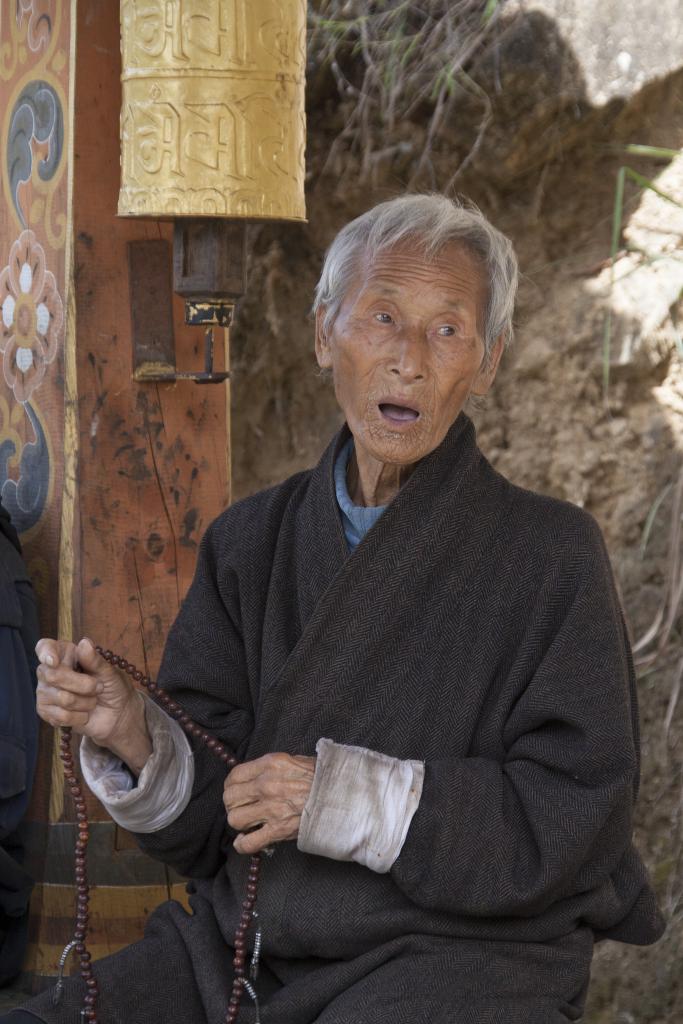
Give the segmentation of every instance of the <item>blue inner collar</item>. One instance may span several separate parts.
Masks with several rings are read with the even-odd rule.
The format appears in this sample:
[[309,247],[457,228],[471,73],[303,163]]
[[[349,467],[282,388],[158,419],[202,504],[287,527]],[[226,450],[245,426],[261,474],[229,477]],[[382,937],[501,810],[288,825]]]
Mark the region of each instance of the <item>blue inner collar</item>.
[[351,551],[358,545],[365,535],[377,521],[385,510],[386,506],[376,507],[367,507],[354,505],[349,495],[346,477],[349,461],[354,450],[354,440],[350,437],[341,450],[335,464],[334,477],[337,501],[342,514],[342,522],[346,539]]

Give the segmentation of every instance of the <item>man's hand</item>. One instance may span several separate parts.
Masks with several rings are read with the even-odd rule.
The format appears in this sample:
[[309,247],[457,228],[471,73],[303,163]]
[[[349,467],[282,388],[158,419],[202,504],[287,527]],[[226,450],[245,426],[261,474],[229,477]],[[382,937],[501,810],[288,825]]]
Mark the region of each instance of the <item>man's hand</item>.
[[254,854],[276,842],[297,839],[302,813],[312,786],[316,762],[316,757],[293,756],[283,753],[274,753],[237,766],[230,773],[225,782],[223,798],[229,825],[240,832],[233,844],[237,852],[244,854]]
[[37,669],[37,713],[52,726],[70,726],[78,732],[88,736],[99,746],[108,747],[138,774],[152,751],[151,739],[146,726],[143,703],[132,684],[121,671],[108,663],[98,654],[91,641],[84,639],[77,645],[64,641],[41,639],[35,648],[40,663]]

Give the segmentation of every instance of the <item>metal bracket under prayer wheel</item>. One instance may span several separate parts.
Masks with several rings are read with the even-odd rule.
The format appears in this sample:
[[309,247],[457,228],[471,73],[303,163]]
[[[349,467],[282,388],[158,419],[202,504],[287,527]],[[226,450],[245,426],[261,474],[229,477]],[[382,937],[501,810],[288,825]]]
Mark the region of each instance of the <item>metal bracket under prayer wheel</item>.
[[205,301],[185,299],[185,320],[188,324],[205,327],[204,348],[204,370],[194,371],[177,369],[176,363],[172,308],[171,263],[170,244],[163,239],[130,241],[128,251],[133,353],[133,378],[139,382],[171,382],[185,379],[201,384],[222,382],[229,378],[230,372],[214,370],[214,327],[230,328],[235,303],[211,299]]

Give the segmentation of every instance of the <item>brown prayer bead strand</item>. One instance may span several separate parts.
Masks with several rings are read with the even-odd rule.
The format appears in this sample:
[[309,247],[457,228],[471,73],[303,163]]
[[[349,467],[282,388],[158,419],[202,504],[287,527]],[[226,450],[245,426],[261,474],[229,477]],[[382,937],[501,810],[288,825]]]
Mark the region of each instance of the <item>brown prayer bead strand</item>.
[[97,652],[110,664],[121,669],[135,681],[144,687],[155,702],[171,717],[177,721],[188,735],[197,739],[216,755],[226,766],[229,771],[238,764],[237,760],[227,747],[219,740],[212,736],[191,720],[181,706],[175,701],[147,675],[138,670],[132,663],[108,650],[104,650],[100,646],[96,646]]
[[261,861],[260,855],[256,854],[251,856],[250,860],[247,885],[247,895],[242,904],[242,911],[239,923],[234,936],[234,943],[235,955],[233,961],[234,977],[231,995],[225,1020],[225,1024],[234,1024],[237,1019],[242,995],[246,979],[246,934],[253,919]]
[[79,956],[81,976],[86,986],[83,1015],[90,1024],[98,1024],[96,1009],[98,986],[92,969],[91,958],[85,943],[89,916],[89,887],[87,879],[86,857],[89,833],[86,805],[82,790],[75,772],[71,741],[72,731],[70,727],[62,727],[60,739],[60,756],[63,763],[66,782],[74,801],[76,812],[77,836],[75,847],[76,884],[77,896],[76,927],[74,933],[75,949]]
[[[188,735],[199,740],[221,760],[229,771],[239,762],[221,741],[212,736],[191,720],[185,711],[149,677],[123,658],[96,645],[97,652],[109,663],[127,673],[134,681],[143,686],[152,698],[163,710],[177,721]],[[242,911],[233,942],[235,953],[233,960],[234,979],[224,1024],[235,1024],[238,1017],[241,1000],[247,979],[245,970],[246,958],[246,934],[253,919],[261,861],[260,854],[250,857],[246,896],[242,903]]]

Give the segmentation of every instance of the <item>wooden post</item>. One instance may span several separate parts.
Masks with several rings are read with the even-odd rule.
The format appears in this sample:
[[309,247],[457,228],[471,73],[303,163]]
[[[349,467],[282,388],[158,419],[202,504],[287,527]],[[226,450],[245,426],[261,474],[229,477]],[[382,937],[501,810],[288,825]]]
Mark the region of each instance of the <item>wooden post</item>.
[[[132,380],[131,333],[126,243],[132,239],[172,238],[172,223],[118,218],[120,67],[118,4],[84,0],[52,0],[49,19],[40,17],[39,4],[3,5],[0,23],[0,93],[5,111],[2,135],[5,201],[0,212],[0,255],[4,374],[0,384],[0,483],[3,499],[17,521],[40,601],[43,633],[76,639],[84,635],[117,651],[153,675],[157,670],[166,635],[190,582],[201,534],[229,500],[229,384],[139,384]],[[51,730],[44,729],[31,812],[31,867],[37,880],[32,909],[31,944],[25,968],[34,988],[55,974],[57,958],[71,935],[75,897],[72,887],[73,806],[64,792],[60,764],[53,755]],[[96,958],[139,938],[148,912],[177,887],[164,867],[143,857],[92,799],[88,809],[94,823],[90,872],[93,883],[92,950]],[[178,363],[201,367],[204,333],[184,326],[182,300],[174,299],[173,314]]]

